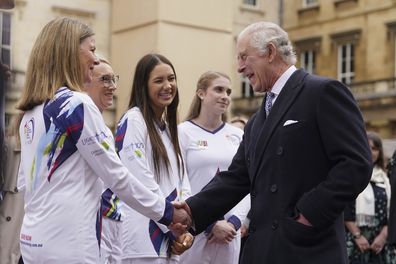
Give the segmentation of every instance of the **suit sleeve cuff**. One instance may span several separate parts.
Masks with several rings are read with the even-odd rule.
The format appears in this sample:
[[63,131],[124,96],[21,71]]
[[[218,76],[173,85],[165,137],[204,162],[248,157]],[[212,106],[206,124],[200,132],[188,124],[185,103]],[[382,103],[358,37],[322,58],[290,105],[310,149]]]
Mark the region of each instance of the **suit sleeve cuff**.
[[174,208],[170,201],[165,200],[165,209],[163,217],[158,221],[160,223],[164,225],[169,226],[172,222],[173,218]]
[[236,231],[238,231],[239,230],[241,226],[241,222],[239,218],[237,216],[233,215],[232,216],[228,218],[227,222],[231,223],[231,225],[232,223]]

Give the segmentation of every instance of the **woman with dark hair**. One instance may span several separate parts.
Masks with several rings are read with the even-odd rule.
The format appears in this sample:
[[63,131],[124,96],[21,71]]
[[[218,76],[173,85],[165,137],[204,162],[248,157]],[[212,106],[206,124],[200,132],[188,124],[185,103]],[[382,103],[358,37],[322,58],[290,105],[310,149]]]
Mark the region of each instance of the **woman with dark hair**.
[[99,264],[100,240],[100,224],[99,203],[104,184],[122,198],[125,203],[151,218],[168,225],[172,222],[180,222],[186,218],[167,201],[144,187],[122,164],[115,151],[113,136],[109,132],[98,108],[87,94],[81,92],[84,84],[92,81],[92,71],[98,60],[95,54],[95,42],[94,33],[90,27],[80,21],[69,18],[59,18],[48,23],[39,34],[31,52],[26,74],[25,88],[17,107],[24,112],[19,131],[21,143],[21,160],[18,177],[25,180],[25,212],[20,237],[21,252],[25,263],[65,263],[69,264],[86,263]]
[[368,132],[367,135],[372,154],[373,170],[370,182],[366,188],[359,195],[354,203],[346,208],[344,215],[347,232],[346,236],[347,240],[347,250],[349,258],[351,264],[356,263],[383,263],[385,264],[396,263],[396,258],[394,248],[387,244],[388,228],[388,219],[390,199],[391,193],[389,180],[385,172],[384,155],[382,141],[378,134],[373,132]]
[[[154,192],[170,201],[185,199],[190,193],[190,188],[179,146],[177,127],[177,110],[179,99],[176,74],[172,63],[166,58],[159,54],[147,54],[139,60],[136,67],[128,110],[121,119],[117,127],[116,136],[116,145],[118,153],[122,161],[131,172],[136,172],[138,179],[147,187]],[[151,220],[129,207],[124,207],[125,216],[122,227],[123,263],[174,263],[178,261],[178,257],[170,254],[171,244],[174,239],[173,235],[165,226]]]

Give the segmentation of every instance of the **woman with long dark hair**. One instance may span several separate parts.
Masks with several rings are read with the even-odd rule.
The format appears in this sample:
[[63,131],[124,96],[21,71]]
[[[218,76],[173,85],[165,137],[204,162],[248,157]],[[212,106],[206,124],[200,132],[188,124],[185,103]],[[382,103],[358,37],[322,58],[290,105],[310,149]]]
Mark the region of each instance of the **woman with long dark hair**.
[[[177,109],[179,101],[176,73],[172,64],[167,58],[159,54],[147,54],[138,61],[135,71],[128,111],[122,117],[118,125],[116,133],[116,147],[121,160],[130,171],[135,172],[138,178],[146,187],[170,201],[185,199],[190,193],[189,181],[185,174],[184,163],[180,151],[177,127]],[[151,220],[129,207],[124,207],[125,215],[122,230],[123,259],[121,263],[174,263],[178,261],[178,257],[170,254],[172,241],[175,239],[172,233],[163,225]]]

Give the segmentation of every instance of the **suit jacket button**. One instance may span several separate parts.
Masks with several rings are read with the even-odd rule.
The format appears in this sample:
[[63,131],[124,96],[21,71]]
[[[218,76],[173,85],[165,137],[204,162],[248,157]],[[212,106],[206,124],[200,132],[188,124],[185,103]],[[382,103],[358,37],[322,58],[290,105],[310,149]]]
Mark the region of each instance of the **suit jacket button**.
[[283,147],[279,146],[281,147],[278,147],[277,151],[277,155],[282,155],[283,153]]
[[249,168],[250,164],[250,159],[251,158],[247,157],[246,162],[246,163]]
[[272,186],[271,184],[270,191],[273,193],[277,192],[278,189],[276,184],[273,184]]
[[256,195],[256,193],[253,189],[251,192],[251,197],[253,197],[253,199]]
[[277,220],[275,220],[273,221],[271,226],[272,230],[276,230],[278,228],[278,224],[279,225]]
[[6,219],[6,221],[11,221],[11,217],[9,216],[7,216]]

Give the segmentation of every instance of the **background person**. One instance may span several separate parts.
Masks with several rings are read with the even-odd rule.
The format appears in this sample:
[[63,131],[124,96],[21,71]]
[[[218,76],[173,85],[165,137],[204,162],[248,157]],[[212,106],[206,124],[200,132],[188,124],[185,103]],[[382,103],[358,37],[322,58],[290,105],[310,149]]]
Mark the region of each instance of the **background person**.
[[[135,172],[136,177],[149,189],[169,201],[183,200],[190,195],[190,186],[185,172],[185,168],[180,149],[177,128],[177,109],[179,101],[176,73],[172,63],[165,57],[159,54],[147,54],[141,58],[137,64],[134,76],[129,104],[129,109],[123,116],[118,124],[116,134],[116,143],[117,151],[123,163],[131,172]],[[174,234],[165,226],[148,218],[132,208],[125,206],[123,210],[125,215],[122,225],[122,263],[178,263],[178,257],[170,254],[172,241],[175,240]]]
[[[106,264],[115,264],[121,262],[122,249],[120,237],[122,235],[121,228],[122,215],[121,208],[122,203],[119,199],[110,189],[106,189],[102,195],[102,202],[100,210],[102,215],[101,238],[100,251],[101,263]],[[113,99],[117,86],[119,76],[114,74],[114,72],[109,62],[104,59],[99,57],[100,64],[94,66],[93,72],[92,81],[84,85],[84,90],[91,98],[102,114],[104,110],[108,109],[113,103]],[[107,133],[111,133],[110,129],[108,129]]]
[[[392,245],[394,247],[396,247],[396,195],[391,195],[390,204],[389,218],[388,225],[388,243]],[[391,193],[396,194],[396,150],[395,150],[388,164],[388,175],[390,182],[391,189]]]
[[346,205],[355,200],[357,196],[368,184],[372,169],[371,156],[363,120],[358,107],[349,89],[338,81],[313,75],[295,67],[296,58],[287,33],[276,24],[269,22],[258,22],[248,26],[239,35],[237,41],[238,71],[248,78],[255,92],[266,92],[262,106],[249,121],[245,128],[244,138],[228,170],[220,173],[199,193],[186,200],[187,204],[177,204],[191,211],[197,232],[202,231],[215,220],[236,205],[247,193],[251,193],[251,219],[249,227],[249,237],[246,242],[242,257],[242,263],[344,264],[348,262],[346,250],[343,214]]
[[[226,111],[231,102],[231,87],[230,78],[224,73],[213,71],[208,71],[201,75],[198,81],[195,95],[185,122],[179,125],[179,130],[182,153],[185,160],[187,171],[193,194],[197,193],[221,171],[227,169],[242,139],[243,131],[225,122]],[[220,263],[237,264],[239,255],[241,239],[239,229],[247,213],[250,201],[247,197],[239,204],[220,219],[212,223],[205,231],[197,236],[192,247],[181,256],[181,263],[189,264]]]
[[347,247],[350,263],[383,263],[385,264],[396,263],[396,257],[393,246],[387,245],[388,227],[388,214],[391,195],[391,191],[388,177],[385,171],[384,156],[382,141],[378,134],[369,131],[367,134],[372,155],[372,160],[374,168],[372,174],[369,184],[351,205],[344,211],[345,224],[347,228]]
[[9,131],[6,132],[5,151],[5,166],[3,192],[3,200],[0,204],[0,257],[1,263],[8,264],[23,263],[21,256],[19,241],[19,236],[24,213],[24,194],[18,190],[18,173],[20,158],[20,142],[18,132],[19,125],[22,118],[23,114],[19,112],[12,120]]
[[100,235],[97,224],[100,196],[103,188],[102,181],[121,197],[128,204],[148,216],[165,224],[170,224],[173,220],[179,223],[187,219],[185,212],[174,210],[172,204],[145,188],[122,164],[114,150],[112,135],[107,133],[107,129],[100,112],[89,96],[80,92],[83,88],[83,84],[92,81],[92,72],[94,65],[98,63],[95,53],[95,40],[93,31],[86,25],[74,19],[60,18],[51,21],[42,29],[34,44],[28,64],[26,76],[26,85],[17,107],[24,112],[19,131],[21,142],[21,163],[18,175],[25,180],[25,214],[21,230],[21,251],[25,263],[98,263]]

